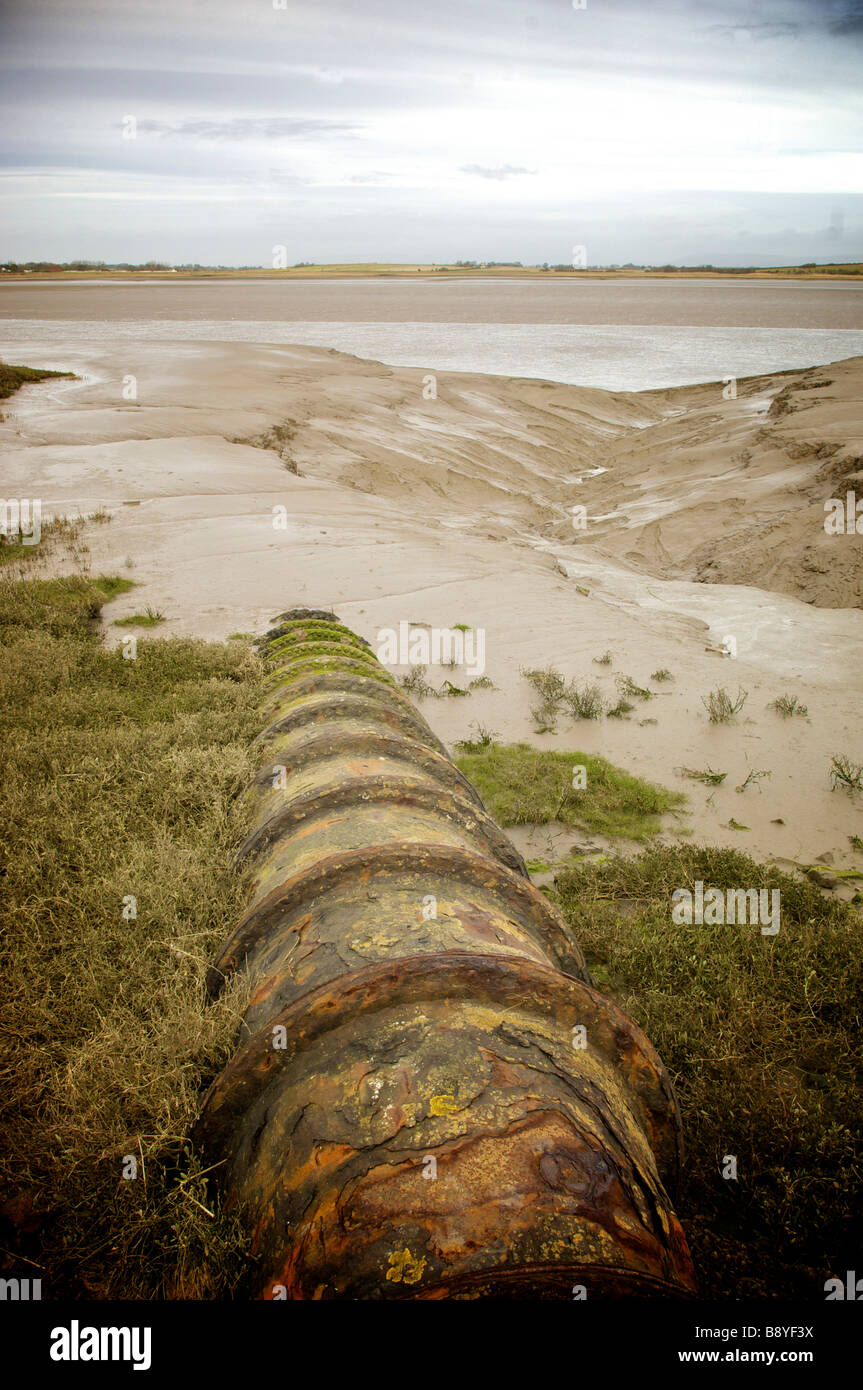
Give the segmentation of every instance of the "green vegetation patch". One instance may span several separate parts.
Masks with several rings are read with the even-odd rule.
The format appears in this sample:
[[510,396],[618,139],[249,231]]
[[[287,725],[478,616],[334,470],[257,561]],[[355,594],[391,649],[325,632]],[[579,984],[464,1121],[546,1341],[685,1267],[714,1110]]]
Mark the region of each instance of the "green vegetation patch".
[[307,674],[319,674],[338,672],[354,675],[361,675],[391,685],[396,685],[394,678],[377,662],[369,662],[355,659],[352,654],[340,655],[331,657],[323,655],[294,660],[286,659],[276,668],[268,672],[262,686],[263,691],[269,693]]
[[336,620],[312,619],[293,619],[282,621],[274,619],[269,636],[263,635],[255,639],[260,647],[268,647],[285,638],[292,638],[297,641],[314,640],[339,640],[356,635]]
[[[586,863],[557,877],[557,896],[581,943],[599,988],[613,997],[645,1031],[670,1071],[681,1104],[686,1155],[676,1206],[690,1241],[704,1296],[822,1299],[825,1278],[859,1266],[859,1175],[863,1161],[863,1042],[859,1022],[863,1006],[863,961],[859,915],[847,905],[825,898],[814,885],[788,877],[735,850],[655,846],[636,859],[615,857],[598,866]],[[776,937],[762,937],[758,926],[675,925],[671,920],[672,892],[701,880],[706,888],[779,888],[782,924]],[[737,1156],[737,1181],[721,1176],[726,1155]]]
[[267,661],[279,661],[282,665],[298,660],[322,656],[344,657],[354,660],[358,660],[376,667],[380,664],[374,654],[366,647],[355,642],[328,640],[320,641],[291,642],[274,644],[266,649]]
[[165,621],[165,615],[149,606],[145,613],[136,613],[114,620],[113,626],[123,627],[130,626],[151,627],[156,626]]
[[6,399],[13,395],[24,384],[41,381],[48,378],[74,378],[74,373],[8,364],[0,362],[0,399]]
[[46,632],[56,637],[66,635],[84,637],[90,633],[92,620],[97,618],[104,603],[133,587],[131,581],[117,577],[109,577],[90,580],[79,575],[56,579],[41,579],[24,582],[0,582],[0,640],[4,646],[20,637],[21,630]]
[[[476,786],[493,818],[503,825],[544,824],[555,820],[611,836],[641,840],[659,832],[662,814],[681,808],[686,798],[680,794],[651,784],[629,774],[600,757],[578,752],[566,753],[534,749],[525,743],[510,745],[491,745],[456,757],[456,764]],[[583,779],[576,771],[584,768]],[[572,785],[583,780],[584,787]]]
[[61,516],[44,520],[39,524],[39,541],[0,536],[0,566],[19,562],[19,571],[13,577],[22,579],[27,571],[22,567],[59,551],[79,567],[84,568],[89,551],[83,536],[87,521],[96,519],[95,515],[89,518],[83,516],[71,517]]
[[[3,921],[1,1026],[7,1051],[0,1136],[3,1275],[39,1272],[53,1298],[225,1297],[233,1290],[243,1264],[239,1228],[215,1203],[186,1137],[206,1086],[233,1051],[243,999],[238,980],[216,1004],[206,1001],[206,967],[243,912],[243,882],[231,869],[233,853],[246,828],[239,795],[254,773],[249,743],[258,730],[259,661],[246,646],[176,639],[140,641],[133,661],[99,644],[94,617],[127,581],[78,578],[0,583],[0,706],[5,748],[4,871],[0,878],[0,914]],[[137,1177],[124,1179],[130,1157],[137,1162]]]
[[285,632],[279,637],[272,638],[260,646],[266,656],[274,656],[281,652],[287,652],[296,646],[303,646],[325,642],[342,646],[349,646],[357,651],[372,653],[363,640],[355,634],[342,627],[334,627],[326,623],[316,623],[303,628],[296,632]]

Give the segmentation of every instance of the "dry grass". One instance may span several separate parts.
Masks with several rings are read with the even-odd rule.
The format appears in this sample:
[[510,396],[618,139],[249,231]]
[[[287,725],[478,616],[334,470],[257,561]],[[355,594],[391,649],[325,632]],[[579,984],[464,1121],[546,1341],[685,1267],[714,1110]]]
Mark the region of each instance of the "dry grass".
[[[207,1003],[202,983],[208,962],[241,913],[242,885],[230,870],[233,848],[244,831],[236,799],[251,772],[248,744],[256,729],[255,702],[261,666],[246,644],[217,645],[183,640],[139,641],[136,661],[99,646],[90,621],[120,582],[76,578],[0,583],[0,693],[7,757],[0,908],[4,920],[2,1029],[7,1049],[3,1070],[0,1235],[4,1273],[41,1273],[44,1297],[212,1297],[229,1292],[237,1275],[241,1237],[234,1223],[213,1206],[186,1136],[202,1090],[234,1047],[242,1004],[239,983],[215,1005]],[[138,1178],[121,1177],[125,1156],[137,1157]]]
[[[863,985],[859,913],[852,907],[825,898],[814,885],[788,877],[733,850],[659,846],[636,859],[619,858],[570,870],[557,879],[560,900],[584,949],[599,987],[614,997],[644,1029],[671,1073],[682,1108],[686,1157],[677,1209],[693,1248],[704,1296],[822,1299],[825,1278],[859,1267],[859,1177],[863,1160],[863,1102],[861,1096]],[[764,938],[754,926],[675,925],[671,919],[671,893],[698,880],[718,888],[777,887],[781,892],[781,928],[776,938]],[[723,1180],[720,1167],[726,1154],[737,1156],[738,1181]]]

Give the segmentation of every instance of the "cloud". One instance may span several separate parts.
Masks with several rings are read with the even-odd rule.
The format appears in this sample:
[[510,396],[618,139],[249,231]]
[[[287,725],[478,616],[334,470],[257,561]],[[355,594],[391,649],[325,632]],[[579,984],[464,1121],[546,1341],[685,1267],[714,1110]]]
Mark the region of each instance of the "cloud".
[[708,26],[708,32],[729,36],[738,41],[769,41],[788,38],[795,40],[802,35],[804,27],[801,23],[787,22],[755,22],[745,21],[738,24],[715,24]]
[[[434,6],[379,0],[290,0],[279,10],[268,0],[148,0],[146,5],[106,0],[0,0],[0,166],[14,171],[14,215],[0,223],[4,255],[116,259],[151,258],[267,264],[270,244],[291,240],[291,260],[356,259],[385,260],[515,259],[564,262],[577,242],[589,244],[591,261],[660,259],[740,260],[860,254],[863,147],[860,142],[859,35],[863,27],[863,0],[593,0],[579,13],[568,0],[436,0]],[[645,198],[684,198],[683,228],[645,208]],[[763,194],[756,213],[726,217],[726,204]],[[193,200],[222,201],[218,224],[201,221]],[[824,237],[837,198],[847,212],[845,227]],[[136,116],[138,139],[123,138],[126,112]],[[152,224],[140,225],[141,210],[153,210]]]
[[[847,12],[827,21],[827,28],[830,33],[840,37],[863,35],[863,4],[853,3],[848,7]],[[843,7],[839,6],[835,8],[841,9]]]
[[144,119],[138,121],[138,130],[163,136],[213,141],[277,140],[323,137],[336,134],[351,135],[362,127],[353,123],[311,118],[274,116],[270,117],[238,117],[225,120],[190,119],[171,121]]
[[486,179],[502,181],[514,176],[529,175],[537,172],[520,166],[504,165],[492,167],[475,164],[460,166],[460,171]]

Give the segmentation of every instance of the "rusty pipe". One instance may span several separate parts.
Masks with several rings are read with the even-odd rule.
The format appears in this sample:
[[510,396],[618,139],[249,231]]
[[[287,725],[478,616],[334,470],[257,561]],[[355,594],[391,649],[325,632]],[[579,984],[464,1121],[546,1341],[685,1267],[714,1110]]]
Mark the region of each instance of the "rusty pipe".
[[241,1045],[205,1097],[195,1136],[209,1163],[217,1164],[227,1203],[243,1211],[255,1255],[252,1292],[265,1298],[505,1298],[639,1295],[682,1296],[695,1290],[686,1241],[667,1194],[680,1162],[680,1119],[671,1083],[654,1049],[633,1022],[594,988],[578,943],[561,914],[530,882],[523,861],[421,716],[362,640],[324,611],[284,613],[261,643],[268,665],[258,772],[249,790],[250,830],[237,858],[250,878],[248,909],[208,974],[212,994],[237,970],[247,970],[252,990]]

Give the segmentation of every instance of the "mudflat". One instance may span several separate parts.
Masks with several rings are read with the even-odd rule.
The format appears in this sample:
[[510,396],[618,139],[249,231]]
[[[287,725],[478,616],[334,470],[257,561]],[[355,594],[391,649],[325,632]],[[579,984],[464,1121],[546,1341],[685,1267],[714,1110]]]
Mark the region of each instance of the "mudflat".
[[863,329],[863,284],[846,281],[831,283],[760,278],[684,281],[577,278],[466,280],[417,275],[416,280],[377,280],[287,281],[247,279],[97,282],[51,281],[0,281],[0,318],[99,320],[109,322],[122,319],[217,320],[233,318],[258,321],[495,323],[784,328]]
[[[863,358],[741,381],[730,399],[720,383],[643,393],[615,393],[534,380],[448,373],[389,367],[329,350],[244,344],[56,343],[46,353],[35,332],[18,360],[74,370],[80,379],[28,386],[6,404],[0,437],[5,494],[41,498],[44,515],[110,510],[111,524],[87,528],[93,571],[131,577],[138,586],[103,609],[105,640],[123,640],[112,620],[150,605],[167,616],[158,633],[214,638],[263,630],[276,613],[298,604],[329,608],[378,648],[379,634],[404,622],[442,628],[465,624],[484,633],[485,672],[496,688],[422,704],[431,725],[451,745],[481,723],[503,740],[602,754],[619,765],[689,795],[688,813],[665,831],[787,862],[832,856],[837,864],[863,866],[848,837],[863,834],[863,806],[830,784],[830,758],[839,752],[863,761],[859,709],[863,651],[863,535],[825,530],[825,501],[863,494],[859,402],[863,388]],[[563,723],[556,735],[535,733],[525,669],[553,664],[564,676],[596,681],[611,706],[623,677],[654,693],[622,718]],[[703,701],[717,687],[746,692],[744,707],[730,725],[710,724]],[[533,856],[565,853],[579,835],[554,825],[521,846]],[[781,694],[795,695],[808,714],[782,718],[770,705]],[[703,785],[684,776],[684,768],[727,773],[720,786]],[[768,773],[738,792],[750,772]],[[458,672],[430,672],[435,685]],[[133,376],[137,399],[122,394]]]

